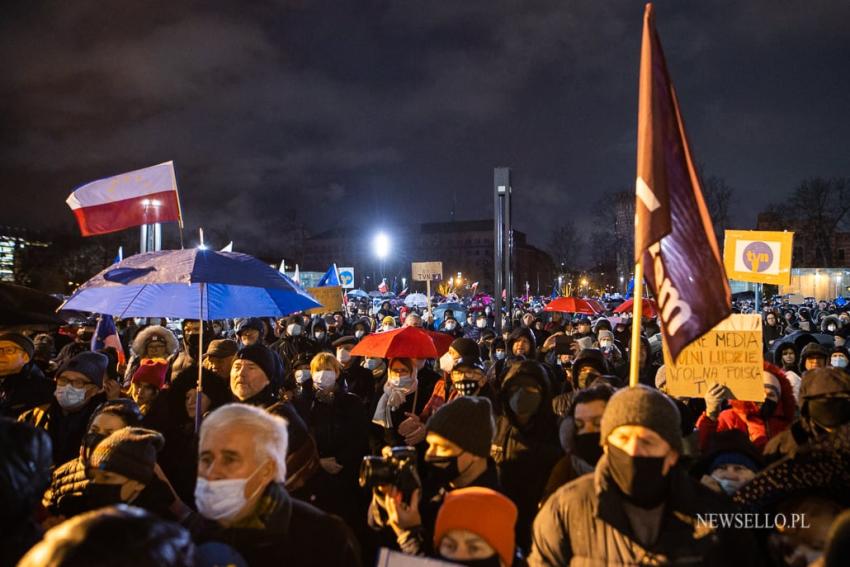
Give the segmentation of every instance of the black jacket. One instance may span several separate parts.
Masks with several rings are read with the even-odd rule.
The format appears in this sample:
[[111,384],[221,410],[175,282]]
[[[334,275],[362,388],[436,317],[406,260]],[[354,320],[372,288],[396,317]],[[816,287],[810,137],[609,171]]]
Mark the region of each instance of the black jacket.
[[285,368],[293,368],[293,362],[297,355],[303,353],[308,355],[312,358],[318,351],[314,341],[303,335],[291,336],[287,335],[280,338],[268,348],[278,353],[283,363]]
[[370,407],[378,391],[376,388],[376,382],[371,371],[360,365],[361,357],[354,357],[349,368],[343,368],[339,378],[344,385],[348,392],[357,396],[366,408]]
[[0,417],[8,417],[16,420],[23,413],[39,405],[47,404],[52,400],[55,387],[52,381],[46,378],[38,366],[31,362],[23,366],[19,373],[0,378]]
[[541,509],[534,522],[532,554],[529,558],[529,566],[567,566],[662,564],[679,565],[759,565],[758,551],[751,529],[713,529],[707,524],[698,522],[698,514],[735,512],[735,508],[729,500],[701,485],[678,466],[671,470],[671,491],[664,509],[657,541],[647,546],[641,545],[634,536],[621,494],[610,478],[606,459],[603,455],[594,473],[585,475],[557,490]]
[[53,461],[55,465],[63,464],[79,456],[83,437],[87,431],[89,421],[96,408],[107,399],[104,393],[99,393],[94,396],[79,410],[65,414],[55,397],[48,404],[36,407],[20,416],[19,420],[45,430],[50,436],[53,449]]
[[191,527],[197,543],[216,541],[230,545],[240,553],[251,567],[278,567],[282,566],[315,567],[356,567],[360,565],[359,546],[346,525],[337,517],[325,513],[307,503],[291,498],[283,487],[278,484],[271,484],[259,501],[254,515],[238,525],[225,528],[215,522],[203,521]]

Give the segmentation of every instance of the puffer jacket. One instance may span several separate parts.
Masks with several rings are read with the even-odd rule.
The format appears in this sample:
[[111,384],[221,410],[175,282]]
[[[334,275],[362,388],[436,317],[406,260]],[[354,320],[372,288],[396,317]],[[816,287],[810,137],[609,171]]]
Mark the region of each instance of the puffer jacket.
[[86,465],[79,457],[65,463],[54,470],[50,487],[46,490],[42,502],[43,506],[53,515],[69,518],[87,510],[84,496],[84,492],[89,483],[86,473]]

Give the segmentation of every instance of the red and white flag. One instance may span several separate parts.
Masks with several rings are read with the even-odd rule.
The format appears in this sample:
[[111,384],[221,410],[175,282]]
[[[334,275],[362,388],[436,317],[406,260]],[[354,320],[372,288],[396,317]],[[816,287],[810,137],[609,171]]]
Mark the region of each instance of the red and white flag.
[[383,279],[381,283],[378,287],[378,291],[383,294],[388,292],[389,290],[388,286],[386,282],[386,279]]
[[173,162],[169,161],[161,164],[88,183],[75,190],[66,201],[76,216],[82,235],[89,236],[109,233],[140,225],[182,220],[177,191]]

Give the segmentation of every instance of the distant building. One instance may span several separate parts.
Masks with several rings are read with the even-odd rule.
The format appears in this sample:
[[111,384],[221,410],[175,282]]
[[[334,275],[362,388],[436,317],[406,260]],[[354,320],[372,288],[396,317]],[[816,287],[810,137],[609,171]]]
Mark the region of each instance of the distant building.
[[[442,261],[445,280],[460,273],[465,282],[479,281],[479,289],[493,294],[494,233],[492,220],[474,220],[406,225],[384,228],[390,240],[390,252],[383,262],[377,258],[373,249],[374,232],[348,226],[329,230],[303,240],[303,252],[299,260],[301,270],[325,270],[334,261],[338,267],[353,266],[355,271],[355,286],[374,290],[384,277],[392,288],[394,283],[401,290],[401,278],[406,278],[409,286],[411,262]],[[549,293],[557,276],[553,260],[550,255],[530,244],[523,232],[513,230],[516,295],[523,295],[528,281],[532,293]],[[287,257],[287,266],[292,261]]]
[[0,227],[0,281],[15,283],[19,283],[19,268],[21,251],[27,247],[46,247],[50,244],[40,239],[32,233],[24,229],[6,226]]
[[831,234],[828,244],[831,249],[832,265],[827,266],[821,259],[823,246],[807,237],[806,233],[795,219],[787,220],[775,212],[763,212],[757,216],[757,230],[778,231],[786,230],[795,232],[792,264],[793,268],[843,268],[850,267],[850,232],[837,231]]

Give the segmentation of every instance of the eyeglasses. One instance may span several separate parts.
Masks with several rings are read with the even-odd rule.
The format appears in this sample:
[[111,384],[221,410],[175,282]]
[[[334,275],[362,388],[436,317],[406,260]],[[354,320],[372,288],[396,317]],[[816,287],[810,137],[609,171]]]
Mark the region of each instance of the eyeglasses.
[[11,346],[9,347],[4,347],[0,348],[0,354],[11,356],[19,352],[25,352],[21,349],[16,347]]
[[89,381],[81,378],[77,378],[70,380],[63,377],[58,377],[56,381],[57,386],[64,386],[71,385],[76,388],[84,388],[90,385],[94,385]]

